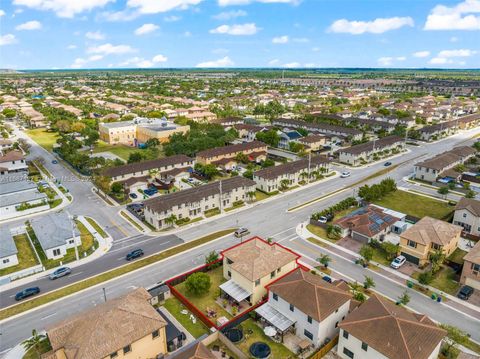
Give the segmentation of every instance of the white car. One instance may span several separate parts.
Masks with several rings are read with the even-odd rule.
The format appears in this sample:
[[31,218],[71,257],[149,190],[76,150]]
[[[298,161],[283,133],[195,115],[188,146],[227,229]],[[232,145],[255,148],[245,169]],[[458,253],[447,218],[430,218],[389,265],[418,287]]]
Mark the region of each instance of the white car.
[[401,255],[397,257],[391,262],[391,267],[395,269],[399,269],[406,261],[406,258],[403,256]]
[[342,178],[346,178],[350,176],[351,173],[349,171],[346,171],[342,172],[340,177]]
[[328,217],[323,216],[319,217],[318,222],[323,223],[327,223],[328,219],[326,218]]

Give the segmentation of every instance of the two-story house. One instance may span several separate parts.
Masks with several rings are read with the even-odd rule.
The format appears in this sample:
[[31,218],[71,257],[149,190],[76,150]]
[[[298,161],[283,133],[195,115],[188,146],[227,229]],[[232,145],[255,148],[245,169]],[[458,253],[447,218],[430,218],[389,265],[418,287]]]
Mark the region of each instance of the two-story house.
[[0,155],[0,174],[2,175],[7,173],[23,171],[27,171],[28,167],[26,163],[25,158],[22,152],[17,150],[13,150],[3,155]]
[[463,261],[464,261],[461,275],[460,279],[460,283],[468,285],[479,290],[480,290],[480,241],[475,244],[475,246],[464,256]]
[[480,201],[473,199],[462,197],[456,206],[453,219],[453,223],[462,227],[464,231],[471,234],[476,236],[480,236]]
[[457,247],[460,237],[462,231],[462,227],[436,219],[429,217],[424,217],[400,235],[400,246],[399,248],[400,254],[406,257],[407,261],[421,266],[429,262],[430,253],[437,250],[441,250],[447,257],[454,252]]

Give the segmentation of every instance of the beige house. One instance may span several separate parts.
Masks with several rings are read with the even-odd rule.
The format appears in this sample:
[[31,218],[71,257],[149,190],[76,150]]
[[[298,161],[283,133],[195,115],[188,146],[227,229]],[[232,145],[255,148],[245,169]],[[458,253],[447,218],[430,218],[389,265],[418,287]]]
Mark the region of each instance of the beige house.
[[476,236],[480,236],[480,201],[474,199],[470,199],[462,197],[460,201],[456,205],[454,214],[453,223],[462,227],[464,231],[471,234]]
[[405,150],[405,140],[398,136],[389,136],[377,140],[353,146],[348,148],[338,150],[340,162],[355,166],[374,161],[384,157],[391,156]]
[[313,134],[298,139],[298,140],[295,141],[297,142],[304,145],[307,152],[311,151],[316,152],[322,150],[324,145],[326,144],[326,140],[327,140],[326,136],[318,135],[313,135]]
[[234,160],[238,154],[243,154],[247,156],[250,161],[260,161],[266,159],[267,151],[267,146],[265,143],[258,141],[253,141],[251,142],[238,144],[214,148],[198,152],[196,156],[196,161],[201,164],[211,164],[222,165],[227,160]]
[[407,261],[422,266],[428,263],[430,253],[436,250],[441,250],[447,257],[454,252],[457,247],[460,236],[462,231],[462,227],[429,217],[424,217],[400,235],[400,254],[406,257]]
[[220,286],[221,290],[227,294],[238,302],[246,300],[253,305],[261,301],[263,297],[267,294],[266,286],[270,283],[298,267],[297,260],[300,256],[276,243],[271,244],[257,237],[255,237],[249,240],[222,252],[223,258],[223,274],[227,281]]
[[463,257],[464,262],[460,282],[463,284],[465,284],[477,289],[480,290],[480,242],[477,242],[475,246]]
[[45,359],[92,359],[133,358],[155,358],[167,353],[166,332],[166,322],[149,302],[151,295],[143,288],[139,288],[134,291],[120,297],[99,305],[90,310],[67,319],[47,329],[47,334],[53,349],[41,357]]

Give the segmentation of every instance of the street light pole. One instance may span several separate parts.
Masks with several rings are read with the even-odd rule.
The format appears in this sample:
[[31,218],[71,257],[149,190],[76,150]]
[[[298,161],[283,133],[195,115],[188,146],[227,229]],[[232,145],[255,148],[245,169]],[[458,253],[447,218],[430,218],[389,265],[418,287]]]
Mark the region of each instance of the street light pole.
[[80,260],[79,259],[79,255],[76,241],[75,230],[75,221],[77,217],[78,216],[71,216],[67,210],[67,214],[69,218],[71,221],[72,233],[72,237],[74,241],[74,245],[76,261]]
[[102,289],[103,290],[104,300],[106,303],[107,299],[106,294],[106,290],[104,286]]
[[311,152],[309,152],[308,161],[308,170],[307,183],[311,182],[310,181],[311,164]]
[[222,192],[222,182],[220,179],[219,184],[219,194],[220,198],[219,199],[220,201],[219,206],[220,210],[220,214],[223,213],[223,205],[222,201],[223,197]]

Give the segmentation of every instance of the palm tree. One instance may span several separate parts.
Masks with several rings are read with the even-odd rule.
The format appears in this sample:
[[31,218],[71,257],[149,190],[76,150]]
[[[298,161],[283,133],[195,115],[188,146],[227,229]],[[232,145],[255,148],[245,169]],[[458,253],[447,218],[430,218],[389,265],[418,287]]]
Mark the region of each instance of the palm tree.
[[254,199],[256,195],[256,192],[254,191],[250,191],[246,193],[248,200],[250,201]]
[[408,294],[406,290],[405,290],[399,298],[398,297],[397,305],[400,304],[406,305],[408,304],[410,300],[410,296]]
[[29,337],[31,338],[25,340],[21,343],[25,350],[25,351],[29,351],[30,349],[34,349],[35,352],[37,357],[40,358],[40,354],[39,349],[41,342],[46,339],[46,336],[42,334],[38,334],[36,329],[32,329],[32,337]]
[[282,191],[287,189],[290,182],[288,179],[284,179],[280,181],[280,188]]
[[322,264],[326,268],[328,267],[330,260],[331,262],[331,257],[329,255],[325,254],[323,255],[317,259],[318,262]]
[[299,175],[300,179],[303,180],[308,177],[308,173],[306,172],[301,172]]
[[177,216],[173,214],[169,216],[170,217],[165,218],[165,223],[171,226],[173,226],[173,225],[177,220]]
[[373,278],[366,276],[365,275],[365,279],[363,283],[364,288],[367,289],[375,287],[376,284],[375,283],[373,279]]
[[340,227],[333,225],[328,225],[327,228],[327,237],[333,239],[338,239],[341,235],[341,231]]

